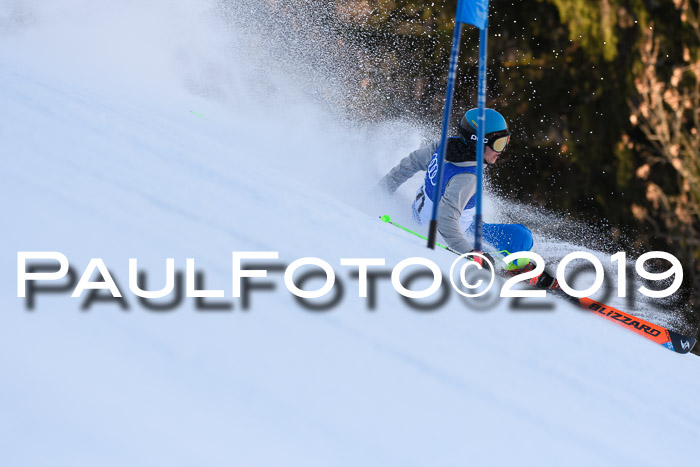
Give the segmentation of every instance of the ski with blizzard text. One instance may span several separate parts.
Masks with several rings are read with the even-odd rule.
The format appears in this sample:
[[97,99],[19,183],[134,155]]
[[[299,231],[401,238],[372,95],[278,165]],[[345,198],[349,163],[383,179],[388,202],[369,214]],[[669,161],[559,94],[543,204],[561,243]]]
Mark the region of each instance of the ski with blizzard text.
[[578,301],[580,306],[605,318],[626,327],[632,331],[675,352],[683,354],[690,352],[696,344],[696,339],[680,334],[661,326],[649,322],[622,311],[588,298],[580,298]]
[[[694,350],[696,343],[696,338],[683,335],[659,325],[652,323],[625,312],[589,298],[575,298],[565,293],[559,286],[556,280],[545,271],[541,274],[529,280],[529,284],[534,287],[551,291],[554,296],[564,299],[594,313],[618,324],[668,349],[680,354],[685,354]],[[380,219],[418,237],[425,239],[425,237],[392,221],[389,215],[383,215]],[[458,255],[461,254],[450,247],[436,243],[436,245]],[[513,272],[499,271],[499,275],[512,278]]]

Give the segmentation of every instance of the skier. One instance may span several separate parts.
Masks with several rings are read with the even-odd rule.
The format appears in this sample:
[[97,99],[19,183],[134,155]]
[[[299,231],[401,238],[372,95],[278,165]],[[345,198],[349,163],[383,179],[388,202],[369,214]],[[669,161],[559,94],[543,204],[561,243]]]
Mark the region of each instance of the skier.
[[[439,142],[434,142],[411,153],[380,180],[380,189],[391,195],[407,180],[420,171],[426,171],[424,182],[418,191],[412,206],[414,221],[427,226],[431,217],[433,204],[438,198],[438,231],[450,248],[462,253],[474,251],[466,235],[473,236],[474,228],[476,182],[476,149],[478,121],[478,109],[472,109],[466,112],[459,125],[459,136],[448,138],[443,171],[442,189],[436,194],[436,179],[439,155],[438,150]],[[505,254],[531,250],[533,243],[532,232],[521,224],[491,224],[483,223],[483,240]],[[484,149],[484,161],[488,164],[495,164],[499,156],[507,147],[510,137],[506,122],[500,113],[492,109],[486,109]],[[507,264],[505,269],[514,270],[527,266],[529,261],[524,259],[515,264]]]

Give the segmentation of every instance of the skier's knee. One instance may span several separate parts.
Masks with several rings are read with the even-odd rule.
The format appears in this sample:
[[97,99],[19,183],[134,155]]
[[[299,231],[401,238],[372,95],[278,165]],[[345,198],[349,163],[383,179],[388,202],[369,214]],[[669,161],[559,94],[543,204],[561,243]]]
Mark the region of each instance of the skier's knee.
[[[511,232],[511,247],[513,253],[527,251],[531,251],[534,243],[532,233],[528,228],[521,224],[513,224],[510,226]],[[530,260],[527,258],[521,258],[506,264],[506,270],[512,271],[524,268],[530,264]]]

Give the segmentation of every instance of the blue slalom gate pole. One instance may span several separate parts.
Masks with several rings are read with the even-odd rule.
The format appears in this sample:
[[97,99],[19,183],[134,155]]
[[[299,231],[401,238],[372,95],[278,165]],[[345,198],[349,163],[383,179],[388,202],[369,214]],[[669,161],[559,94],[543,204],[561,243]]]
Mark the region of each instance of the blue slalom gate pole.
[[446,99],[443,120],[441,139],[439,144],[438,167],[436,175],[435,202],[434,200],[428,235],[428,248],[434,249],[437,232],[437,216],[439,201],[442,194],[442,188],[443,168],[446,151],[446,147],[457,66],[461,33],[462,23],[472,24],[480,29],[479,90],[479,119],[478,139],[482,144],[478,144],[477,171],[476,226],[476,236],[475,249],[481,252],[481,235],[482,231],[481,212],[481,192],[483,165],[483,145],[485,114],[486,72],[486,43],[488,19],[489,0],[458,0],[447,84]]
[[482,212],[483,159],[484,151],[485,121],[486,81],[486,68],[488,25],[480,30],[479,60],[478,83],[478,114],[477,145],[477,163],[476,172],[477,180],[476,201],[475,226],[475,234],[474,249],[477,251],[482,251],[482,231],[483,227]]
[[441,138],[439,148],[438,170],[436,176],[436,200],[433,204],[431,219],[429,227],[428,240],[427,248],[434,249],[435,245],[437,230],[437,213],[442,184],[443,168],[446,151],[446,144],[452,102],[454,91],[454,84],[456,77],[462,23],[456,20],[455,24],[450,61],[447,85],[446,100],[444,112]]

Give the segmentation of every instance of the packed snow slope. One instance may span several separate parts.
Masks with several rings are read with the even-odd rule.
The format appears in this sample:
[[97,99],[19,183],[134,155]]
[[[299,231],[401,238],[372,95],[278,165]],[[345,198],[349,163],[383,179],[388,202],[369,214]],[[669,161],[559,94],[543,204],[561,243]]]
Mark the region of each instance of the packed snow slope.
[[[514,311],[510,300],[496,299],[486,306],[465,304],[454,292],[445,306],[428,313],[409,309],[385,280],[380,283],[375,310],[356,294],[358,283],[339,262],[344,257],[381,257],[390,268],[406,257],[427,256],[447,271],[453,259],[447,252],[430,252],[411,236],[377,220],[387,210],[406,221],[406,195],[393,204],[368,195],[379,175],[420,142],[421,135],[408,123],[378,123],[373,129],[350,124],[298,89],[299,81],[266,67],[265,44],[239,38],[206,2],[66,2],[10,2],[0,7],[0,202],[2,219],[0,261],[0,453],[5,466],[260,466],[283,465],[325,466],[526,465],[652,465],[684,463],[696,458],[700,424],[700,358],[674,354],[598,317],[558,303],[551,310]],[[331,263],[346,291],[338,306],[324,312],[304,310],[285,289],[281,272],[269,273],[275,290],[254,290],[248,311],[231,295],[231,251],[277,251],[282,263],[313,255]],[[17,251],[57,251],[65,254],[79,277],[91,258],[102,258],[124,294],[127,310],[112,302],[95,302],[82,311],[85,298],[70,298],[71,291],[38,295],[32,312],[17,294]],[[208,289],[222,289],[226,297],[207,301],[232,305],[232,309],[201,311],[190,297],[172,311],[155,311],[142,306],[128,288],[128,258],[137,258],[153,289],[163,287],[165,258],[174,258],[176,270],[184,271],[186,258],[194,258]],[[541,244],[542,250],[561,249],[561,245]]]

